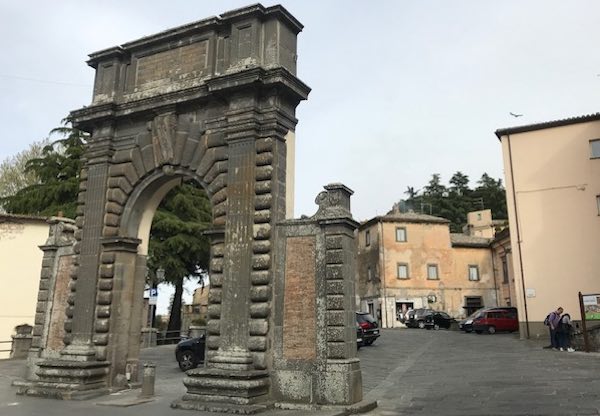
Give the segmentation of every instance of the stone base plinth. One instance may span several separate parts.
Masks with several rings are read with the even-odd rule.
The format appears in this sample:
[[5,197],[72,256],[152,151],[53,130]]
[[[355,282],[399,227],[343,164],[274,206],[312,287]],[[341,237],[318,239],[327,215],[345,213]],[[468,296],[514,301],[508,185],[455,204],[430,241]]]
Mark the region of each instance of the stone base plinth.
[[185,409],[240,414],[252,414],[264,411],[272,407],[267,401],[268,397],[270,381],[268,372],[255,370],[241,371],[228,370],[213,368],[189,370],[183,382],[187,389],[187,393],[180,399],[173,402],[170,407]]
[[105,361],[101,362],[95,361],[79,361],[49,360],[38,362],[36,374],[37,380],[33,381],[13,383],[18,387],[17,394],[68,400],[83,400],[103,395],[109,392],[107,381],[110,363]]

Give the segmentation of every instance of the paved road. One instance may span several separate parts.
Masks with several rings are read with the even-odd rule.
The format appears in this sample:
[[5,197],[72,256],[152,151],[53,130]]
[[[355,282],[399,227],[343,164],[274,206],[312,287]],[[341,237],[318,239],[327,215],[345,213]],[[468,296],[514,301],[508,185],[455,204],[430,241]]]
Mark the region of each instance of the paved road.
[[[379,408],[369,413],[370,416],[409,415],[425,416],[436,415],[460,416],[483,415],[542,415],[547,416],[600,415],[600,354],[562,353],[540,349],[542,344],[520,341],[510,334],[480,335],[455,332],[398,329],[383,331],[382,337],[371,346],[360,349],[365,398],[379,401]],[[85,402],[64,402],[37,398],[16,396],[10,382],[21,375],[24,361],[0,361],[0,416],[101,416],[140,415],[149,416],[186,414],[207,415],[202,412],[193,413],[169,409],[169,403],[183,394],[182,374],[177,367],[173,357],[173,345],[143,350],[143,360],[157,362],[156,398],[154,402],[130,407],[108,407],[95,405],[98,403],[117,400],[121,397],[135,397],[138,392],[132,391]],[[294,416],[309,414],[306,412],[293,412]]]
[[450,416],[487,415],[554,415],[558,416],[577,415],[600,415],[600,355],[594,354],[557,352],[540,348],[544,343],[520,341],[512,334],[480,335],[449,331],[407,330],[385,330],[382,336],[372,347],[361,348],[360,352],[366,398],[379,400],[379,407],[368,414],[373,416],[402,415],[446,415]]

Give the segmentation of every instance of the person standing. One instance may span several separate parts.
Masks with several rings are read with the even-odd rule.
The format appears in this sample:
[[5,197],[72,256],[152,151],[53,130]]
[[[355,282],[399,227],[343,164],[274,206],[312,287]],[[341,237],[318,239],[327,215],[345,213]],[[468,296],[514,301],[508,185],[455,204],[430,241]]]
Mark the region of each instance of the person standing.
[[558,339],[558,327],[563,309],[562,307],[558,307],[556,311],[551,312],[548,317],[548,321],[550,333],[551,345],[554,350],[558,350],[560,347]]
[[559,350],[562,351],[574,352],[575,351],[570,345],[570,338],[572,327],[572,323],[570,315],[568,313],[564,313],[560,318],[557,329],[557,333],[559,344]]

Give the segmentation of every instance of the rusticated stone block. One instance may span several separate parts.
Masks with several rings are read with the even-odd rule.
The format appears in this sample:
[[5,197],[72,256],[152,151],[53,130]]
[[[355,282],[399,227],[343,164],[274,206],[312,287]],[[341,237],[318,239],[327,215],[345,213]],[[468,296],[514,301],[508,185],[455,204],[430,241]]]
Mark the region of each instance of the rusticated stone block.
[[267,338],[263,336],[250,336],[248,340],[248,347],[250,351],[266,351],[267,343]]
[[250,297],[253,302],[264,302],[269,300],[270,298],[270,286],[266,285],[262,285],[260,286],[255,286],[251,287],[250,292]]
[[106,205],[106,210],[108,213],[120,215],[123,211],[123,209],[122,205],[119,204],[114,202],[107,202]]
[[221,314],[221,305],[219,304],[214,304],[212,305],[208,305],[207,312],[209,318],[218,319],[220,318]]
[[273,139],[269,137],[270,138],[262,138],[257,140],[256,143],[256,151],[257,153],[270,152],[273,148]]
[[223,258],[221,257],[214,257],[214,255],[210,262],[210,269],[211,273],[222,273],[223,271]]
[[259,181],[255,182],[254,188],[255,190],[255,194],[259,195],[271,193],[272,189],[272,184],[271,180],[267,180],[265,181]]
[[219,319],[209,319],[207,323],[206,329],[208,334],[216,335],[220,335],[220,329],[221,323]]
[[269,253],[271,249],[271,242],[268,240],[259,240],[257,241],[253,241],[252,246],[253,249],[253,253],[258,254],[260,254]]
[[251,319],[249,322],[249,331],[250,335],[266,335],[268,332],[269,327],[268,320],[264,319]]
[[257,240],[266,240],[270,238],[271,234],[271,226],[268,224],[255,224],[253,227],[253,238]]
[[211,246],[212,256],[215,257],[223,257],[224,255],[224,244],[222,243],[216,243],[218,244],[214,244]]
[[48,291],[44,290],[45,291],[39,291],[38,294],[37,300],[40,301],[47,301],[48,299]]
[[219,273],[211,273],[209,278],[210,280],[210,285],[215,288],[218,287],[222,287],[223,281],[223,274]]
[[110,305],[112,301],[112,292],[110,291],[99,291],[97,294],[97,304],[102,305]]
[[344,299],[345,299],[344,295],[329,295],[327,296],[326,297],[326,306],[328,310],[343,310],[344,308]]
[[124,176],[128,180],[130,184],[134,184],[138,181],[139,177],[138,177],[135,169],[131,163],[122,163],[120,164],[114,164],[110,165],[109,170],[109,177],[115,177]]
[[328,342],[327,345],[327,352],[328,358],[335,359],[340,359],[345,358],[346,352],[345,343],[343,342]]
[[256,165],[259,166],[268,166],[272,165],[273,159],[273,154],[270,152],[265,152],[257,154],[256,159]]
[[258,195],[255,198],[255,203],[254,205],[256,210],[261,210],[268,209],[271,207],[272,201],[272,195],[269,193],[270,194]]
[[345,327],[336,327],[331,326],[327,327],[327,341],[330,342],[344,342],[345,340]]
[[43,313],[37,313],[35,314],[34,323],[36,325],[42,325],[45,321],[45,314]]
[[125,194],[122,190],[117,188],[112,188],[114,189],[109,189],[107,193],[109,201],[117,203],[124,206],[127,200],[127,194]]
[[253,358],[253,364],[255,369],[262,370],[267,369],[267,364],[266,355],[264,352],[252,351],[251,354]]
[[99,289],[104,291],[108,291],[112,290],[113,286],[113,280],[111,279],[110,279],[103,278],[99,279],[98,287]]
[[253,270],[267,270],[270,268],[271,260],[271,256],[268,254],[254,254],[252,257],[252,266]]
[[216,217],[225,216],[227,211],[227,205],[225,200],[223,203],[217,204],[213,206],[213,216]]
[[124,193],[129,194],[130,194],[133,189],[133,188],[129,181],[123,177],[111,177],[108,181],[108,187],[111,188],[117,188],[121,189]]
[[110,335],[106,333],[104,334],[94,334],[93,338],[93,342],[96,346],[97,345],[103,346],[108,344],[109,336]]
[[111,306],[109,305],[100,305],[96,307],[96,316],[99,318],[109,318],[111,314]]
[[96,346],[96,359],[99,361],[103,361],[107,360],[107,347],[98,345],[100,346]]
[[255,169],[255,178],[257,181],[262,180],[270,180],[272,177],[273,167],[271,166],[260,166]]
[[222,293],[221,289],[213,288],[209,289],[208,298],[209,303],[214,304],[220,304],[222,300]]
[[104,226],[102,232],[103,236],[108,237],[113,237],[118,235],[118,227],[110,226]]
[[271,280],[271,276],[269,271],[267,270],[262,270],[260,271],[255,271],[251,272],[251,283],[255,285],[265,285],[269,284]]
[[109,332],[110,327],[110,323],[109,319],[96,319],[96,321],[94,327],[96,333],[105,333]]
[[114,277],[114,265],[112,264],[102,264],[100,267],[100,276],[103,278],[110,278]]
[[344,275],[343,270],[344,265],[335,265],[337,264],[332,265],[328,264],[326,267],[326,279],[329,280],[334,280],[343,279]]
[[340,250],[327,250],[326,253],[326,263],[329,264],[343,264],[344,262],[344,252]]
[[215,335],[210,335],[207,339],[206,344],[207,348],[212,349],[218,349],[219,347],[220,341],[220,337]]
[[342,280],[328,280],[326,283],[326,293],[329,295],[340,295],[344,294],[344,281]]
[[101,256],[101,263],[106,264],[111,264],[115,262],[115,258],[116,256],[114,252],[103,252]]
[[104,224],[108,226],[118,226],[120,221],[120,217],[121,216],[109,213],[104,216]]
[[343,236],[339,235],[333,235],[331,236],[326,236],[325,241],[326,248],[327,250],[336,249],[343,249]]
[[343,311],[327,311],[326,317],[326,322],[327,326],[344,326],[346,323],[345,314],[347,313]]
[[254,303],[250,305],[250,317],[253,318],[266,318],[269,316],[270,312],[270,307],[269,303],[265,302],[260,302],[262,303]]
[[254,222],[258,224],[265,223],[269,223],[271,219],[271,211],[267,209],[268,210],[256,210],[254,214]]

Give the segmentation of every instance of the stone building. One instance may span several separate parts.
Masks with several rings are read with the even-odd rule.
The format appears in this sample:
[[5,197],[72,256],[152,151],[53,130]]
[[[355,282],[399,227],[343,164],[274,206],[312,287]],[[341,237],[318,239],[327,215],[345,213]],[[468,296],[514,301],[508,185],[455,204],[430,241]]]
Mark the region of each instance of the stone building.
[[[494,270],[490,246],[491,239],[472,235],[450,233],[448,220],[433,216],[411,212],[403,213],[396,210],[386,215],[375,217],[361,224],[358,231],[357,301],[361,310],[368,311],[379,320],[383,327],[394,327],[402,325],[399,319],[400,314],[410,308],[426,307],[447,312],[454,317],[462,317],[481,307],[496,306],[498,302],[498,277]],[[470,229],[484,228],[480,223]]]
[[507,227],[496,233],[490,245],[492,251],[494,270],[498,284],[499,291],[498,296],[498,306],[517,306],[514,270],[514,262],[512,254],[510,234],[510,229]]
[[49,225],[46,218],[20,215],[0,214],[0,281],[3,288],[0,292],[0,343],[0,358],[9,358],[10,342],[17,325],[28,324],[33,326],[36,308],[39,280],[39,272],[42,262],[43,253],[38,246],[43,245],[48,237]]
[[208,310],[208,298],[209,288],[208,285],[205,287],[199,287],[194,290],[193,296],[191,304],[182,305],[182,333],[187,333],[191,326],[204,326],[206,325]]
[[518,306],[522,337],[547,337],[548,331],[542,322],[548,313],[560,305],[577,321],[581,318],[577,292],[593,294],[600,293],[600,281],[596,273],[600,268],[600,258],[597,254],[600,244],[600,112],[596,114],[498,130],[496,134],[502,146],[510,228],[512,236],[510,246],[514,263],[516,307]]

